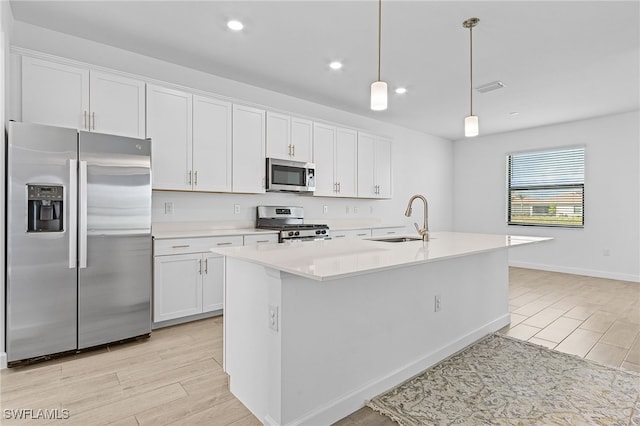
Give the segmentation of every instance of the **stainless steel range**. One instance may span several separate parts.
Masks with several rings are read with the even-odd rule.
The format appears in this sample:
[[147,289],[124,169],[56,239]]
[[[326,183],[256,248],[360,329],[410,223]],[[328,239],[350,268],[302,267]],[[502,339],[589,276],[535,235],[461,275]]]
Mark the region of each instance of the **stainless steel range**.
[[279,242],[298,240],[308,241],[330,239],[329,229],[328,225],[322,224],[304,224],[304,211],[303,207],[274,206],[258,206],[256,228],[279,230]]

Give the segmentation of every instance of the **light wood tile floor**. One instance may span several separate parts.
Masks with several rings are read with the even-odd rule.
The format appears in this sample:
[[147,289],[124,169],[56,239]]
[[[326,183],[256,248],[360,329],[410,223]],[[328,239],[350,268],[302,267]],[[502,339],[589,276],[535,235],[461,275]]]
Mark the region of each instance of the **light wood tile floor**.
[[[154,331],[150,339],[27,366],[0,371],[0,424],[5,425],[53,424],[60,425],[181,425],[244,426],[261,424],[228,390],[228,379],[222,368],[222,316]],[[509,301],[512,318],[511,325],[500,331],[508,335],[610,365],[640,371],[640,284],[525,269],[511,268]],[[69,410],[69,420],[8,420],[5,410],[48,409]],[[391,426],[395,423],[367,408],[362,408],[335,425]]]

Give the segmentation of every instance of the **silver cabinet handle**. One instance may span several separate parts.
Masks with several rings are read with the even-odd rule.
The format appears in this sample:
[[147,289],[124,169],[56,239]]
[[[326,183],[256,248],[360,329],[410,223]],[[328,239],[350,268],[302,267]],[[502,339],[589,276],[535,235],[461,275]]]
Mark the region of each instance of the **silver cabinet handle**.
[[196,185],[197,187],[198,181],[198,171],[195,171],[194,176],[194,185]]
[[87,110],[83,111],[83,129],[88,129],[87,126]]
[[70,160],[69,169],[70,182],[69,186],[69,190],[66,195],[68,204],[68,211],[67,215],[68,219],[67,223],[69,243],[69,250],[68,267],[75,270],[77,262],[77,205],[76,203],[78,179],[77,160]]
[[188,173],[188,184],[191,185],[192,185],[192,173],[191,169]]
[[79,195],[79,236],[78,240],[79,250],[79,268],[87,268],[87,161],[80,161],[78,189]]
[[344,238],[347,236],[345,235],[334,235],[331,237],[336,238]]
[[218,246],[232,245],[231,244],[233,243],[231,242],[221,242],[216,244]]
[[288,144],[288,155],[291,156],[292,156],[292,145],[290,144]]
[[256,243],[268,243],[271,241],[269,240],[257,240]]
[[199,274],[202,275],[202,259],[200,259],[199,262]]
[[397,232],[393,231],[387,231],[386,234],[394,234]]
[[208,258],[203,259],[205,260],[205,274],[208,274]]
[[357,234],[357,236],[367,236],[367,234],[365,233],[361,233]]
[[293,144],[292,147],[292,156],[295,157],[295,144]]
[[175,249],[178,248],[187,248],[191,246],[187,244],[185,245],[174,245],[171,247]]
[[338,193],[342,192],[341,191],[341,182],[338,182]]
[[92,114],[93,124],[92,129],[95,130],[95,112],[92,112]]

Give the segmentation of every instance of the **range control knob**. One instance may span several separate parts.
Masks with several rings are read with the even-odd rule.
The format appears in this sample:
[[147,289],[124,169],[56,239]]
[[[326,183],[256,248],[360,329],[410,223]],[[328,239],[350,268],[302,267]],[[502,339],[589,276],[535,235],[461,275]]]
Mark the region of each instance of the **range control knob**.
[[295,231],[295,234],[293,235],[297,236],[301,234],[300,233],[299,231]]
[[294,232],[293,231],[289,231],[288,234],[288,236],[293,236],[294,234]]
[[326,234],[326,230],[322,230],[321,232],[322,234]]
[[316,234],[320,234],[323,232],[319,230],[316,230],[315,232]]

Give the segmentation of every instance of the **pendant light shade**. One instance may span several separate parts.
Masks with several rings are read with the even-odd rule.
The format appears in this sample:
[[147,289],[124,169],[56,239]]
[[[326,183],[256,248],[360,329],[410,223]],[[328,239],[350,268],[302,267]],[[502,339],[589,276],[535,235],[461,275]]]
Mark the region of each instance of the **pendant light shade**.
[[470,54],[469,56],[470,64],[470,114],[464,119],[465,133],[465,137],[476,137],[479,133],[479,120],[477,115],[473,115],[473,46],[472,31],[473,27],[477,26],[479,22],[479,18],[469,18],[462,23],[463,27],[469,29],[470,41]]
[[479,133],[479,123],[478,116],[471,115],[466,117],[464,121],[465,131],[465,137],[476,137]]
[[378,111],[387,110],[387,83],[382,81],[380,76],[381,62],[381,24],[382,20],[381,15],[382,12],[381,7],[382,0],[379,0],[378,35],[378,57],[377,80],[371,84],[370,106],[371,110]]
[[377,111],[386,110],[387,108],[387,83],[382,81],[376,81],[371,84],[371,104],[370,106],[371,110]]

